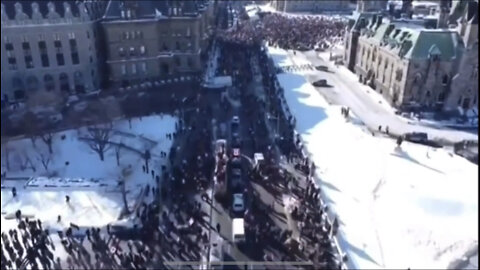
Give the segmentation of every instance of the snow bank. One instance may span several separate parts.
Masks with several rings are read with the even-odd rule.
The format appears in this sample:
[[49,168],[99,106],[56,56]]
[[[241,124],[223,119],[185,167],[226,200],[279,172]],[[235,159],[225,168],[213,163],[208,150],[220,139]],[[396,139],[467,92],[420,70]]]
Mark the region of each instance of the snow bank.
[[[312,159],[317,166],[317,174],[323,182],[320,183],[328,204],[341,219],[340,242],[343,250],[349,254],[350,268],[374,269],[385,268],[446,268],[451,261],[462,256],[478,240],[478,167],[463,158],[442,149],[433,149],[425,146],[407,143],[402,144],[401,149],[396,149],[395,141],[382,137],[374,137],[366,131],[361,121],[346,121],[343,117],[339,106],[330,106],[316,90],[298,74],[279,74],[279,81],[285,90],[285,97],[292,113],[297,119],[297,128]],[[277,53],[273,57],[278,64],[290,61]]]

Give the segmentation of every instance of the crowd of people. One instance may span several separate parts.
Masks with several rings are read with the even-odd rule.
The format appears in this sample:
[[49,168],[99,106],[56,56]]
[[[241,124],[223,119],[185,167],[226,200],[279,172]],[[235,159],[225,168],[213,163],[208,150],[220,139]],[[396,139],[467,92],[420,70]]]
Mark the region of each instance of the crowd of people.
[[[142,166],[145,176],[156,180],[145,186],[143,201],[134,209],[127,211],[135,218],[133,225],[107,225],[101,228],[91,227],[80,227],[58,216],[56,224],[52,224],[53,221],[43,222],[38,219],[30,219],[19,210],[15,214],[17,228],[1,233],[1,269],[152,269],[165,268],[164,261],[200,261],[208,243],[208,221],[200,208],[200,203],[188,195],[189,187],[206,188],[205,178],[210,177],[207,151],[201,148],[210,144],[210,137],[206,129],[196,128],[193,119],[180,120],[175,132],[166,134],[166,139],[175,140],[175,145],[168,156],[171,163],[172,171],[165,166],[155,169]],[[183,136],[184,145],[181,146],[191,150],[175,153]],[[76,203],[67,195],[64,200],[67,205]],[[12,196],[21,198],[16,189],[12,189]],[[162,157],[167,157],[167,153],[162,153]],[[198,134],[192,138],[193,131]],[[199,112],[208,114],[204,109]],[[192,155],[185,156],[184,152]],[[202,153],[201,159],[197,154]],[[160,207],[160,201],[164,207]]]
[[278,46],[284,49],[307,50],[315,49],[326,50],[339,41],[343,36],[345,29],[345,22],[339,19],[319,16],[290,16],[279,13],[269,13],[259,17],[262,19],[256,20],[240,20],[236,26],[229,29],[217,32],[217,35],[219,39],[225,42],[237,44],[241,44],[245,46],[252,46],[262,44],[263,41],[272,46]]
[[[233,83],[239,92],[242,108],[251,121],[248,125],[253,152],[263,152],[268,163],[251,171],[250,178],[276,196],[287,194],[300,199],[290,213],[298,227],[300,239],[293,239],[293,228],[282,229],[273,221],[272,216],[278,215],[275,201],[270,205],[265,205],[259,195],[252,191],[252,207],[247,209],[245,214],[247,243],[260,248],[248,251],[251,259],[269,261],[311,261],[314,269],[333,269],[341,267],[332,248],[332,238],[338,230],[338,222],[336,218],[331,225],[326,218],[327,208],[320,200],[320,189],[313,184],[313,174],[316,166],[305,156],[301,141],[294,131],[296,121],[286,105],[282,89],[277,81],[275,69],[261,45],[262,39],[273,45],[295,49],[299,46],[314,47],[328,47],[332,40],[341,35],[344,28],[342,23],[317,17],[289,17],[279,14],[267,14],[258,22],[241,22],[235,30],[219,32],[219,44],[222,57],[219,63],[219,70],[233,77]],[[156,180],[156,185],[145,187],[154,200],[141,202],[138,208],[132,210],[137,219],[133,227],[109,226],[102,228],[81,228],[73,223],[54,234],[39,220],[30,220],[17,211],[18,228],[1,233],[1,269],[134,269],[165,268],[165,261],[201,261],[208,249],[212,226],[202,208],[202,200],[209,202],[213,199],[206,193],[216,163],[211,146],[212,139],[211,128],[212,110],[207,97],[200,97],[196,100],[199,109],[192,114],[187,113],[169,138],[176,141],[168,156],[171,166],[169,170],[163,165],[159,176],[154,171],[144,167],[144,172]],[[272,142],[267,139],[269,123],[265,122],[265,113],[275,116],[277,120],[276,140]],[[285,155],[291,166],[305,175],[300,177],[279,169],[279,155]],[[259,73],[265,95],[263,99],[248,90]],[[68,256],[61,259],[57,255],[57,248],[63,248]],[[178,106],[186,105],[177,100]],[[195,194],[201,194],[199,202]],[[220,224],[215,228],[220,233]],[[229,107],[224,101],[222,106]]]

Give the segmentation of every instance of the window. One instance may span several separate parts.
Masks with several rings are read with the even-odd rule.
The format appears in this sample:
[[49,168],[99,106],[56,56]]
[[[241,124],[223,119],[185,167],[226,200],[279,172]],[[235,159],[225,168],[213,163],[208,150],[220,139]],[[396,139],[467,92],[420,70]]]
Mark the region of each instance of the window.
[[55,48],[61,48],[62,46],[61,41],[59,40],[55,40],[54,43]]
[[121,66],[121,73],[122,75],[126,75],[126,66],[127,65],[123,64]]
[[129,51],[129,55],[132,56],[136,55],[135,54],[135,48],[134,47],[130,47]]
[[136,74],[137,72],[137,68],[135,63],[134,62],[131,66],[132,74]]
[[175,61],[176,66],[180,66],[181,64],[180,58],[178,56],[177,58],[176,56]]
[[142,73],[146,74],[147,70],[147,66],[145,62],[143,62],[142,61],[141,66]]
[[141,55],[145,55],[146,51],[145,48],[146,47],[142,45],[141,47],[140,45],[140,53]]
[[30,50],[30,46],[29,42],[22,42],[22,46],[23,50]]
[[175,46],[175,47],[177,51],[181,50],[180,42],[176,41]]
[[449,80],[449,76],[445,74],[442,79],[442,83],[443,85],[447,85]]
[[118,53],[120,57],[124,57],[125,55],[125,53],[124,48],[120,47],[118,50]]
[[77,52],[75,52],[71,54],[72,62],[73,65],[75,65],[79,64],[79,56]]
[[64,56],[63,53],[57,53],[56,55],[57,65],[60,66],[64,66],[65,64]]
[[13,44],[9,42],[7,43],[5,43],[5,49],[8,51],[13,51],[14,49]]
[[11,57],[8,57],[9,70],[17,70],[17,65],[16,58],[13,56],[9,56]]
[[90,56],[89,59],[90,63],[93,63],[93,56]]
[[25,64],[27,69],[30,69],[34,67],[33,62],[32,56],[30,55],[26,55],[25,58]]
[[49,61],[48,54],[41,54],[41,57],[42,67],[49,67]]
[[46,52],[46,42],[44,41],[39,41],[38,44],[39,49],[41,53]]
[[192,68],[193,67],[193,63],[192,58],[189,57],[187,60],[187,63],[188,67]]
[[91,32],[87,31],[86,32],[87,39],[90,39],[90,33]]
[[71,51],[74,52],[76,52],[78,50],[77,45],[77,43],[75,39],[70,39],[69,42]]
[[396,74],[396,79],[397,81],[401,81],[403,76],[402,77],[403,73],[401,69],[397,69]]

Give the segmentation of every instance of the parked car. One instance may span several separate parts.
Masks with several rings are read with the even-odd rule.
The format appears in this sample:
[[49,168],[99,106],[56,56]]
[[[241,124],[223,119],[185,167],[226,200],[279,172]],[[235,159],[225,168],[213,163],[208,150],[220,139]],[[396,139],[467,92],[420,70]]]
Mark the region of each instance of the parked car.
[[405,140],[416,143],[424,143],[428,142],[428,137],[427,133],[421,132],[410,132],[412,133],[407,133],[404,135],[405,139]]
[[312,83],[313,86],[318,87],[323,87],[328,85],[327,82],[327,80],[326,79],[323,79],[316,81]]
[[328,66],[322,65],[318,65],[320,66],[316,66],[315,68],[320,71],[328,71]]

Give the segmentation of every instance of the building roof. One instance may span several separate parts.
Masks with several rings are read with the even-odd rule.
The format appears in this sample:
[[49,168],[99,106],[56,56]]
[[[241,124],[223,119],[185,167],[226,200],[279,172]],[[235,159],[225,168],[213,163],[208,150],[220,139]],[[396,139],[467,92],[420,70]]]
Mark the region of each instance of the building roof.
[[406,58],[415,59],[427,59],[431,53],[437,52],[441,60],[447,61],[457,58],[459,52],[459,48],[463,43],[459,35],[456,31],[442,30],[438,31],[432,30],[421,30],[419,34],[412,36],[413,47],[405,56]]
[[47,18],[49,11],[48,7],[51,2],[54,5],[56,13],[61,17],[64,17],[65,13],[65,3],[69,4],[72,15],[76,17],[80,16],[80,12],[78,4],[80,3],[84,3],[87,12],[92,19],[100,17],[98,14],[103,15],[105,11],[105,7],[109,0],[54,0],[50,1],[40,0],[2,0],[1,3],[5,10],[7,17],[11,20],[15,19],[16,15],[16,9],[15,7],[18,2],[21,5],[23,13],[32,19],[33,11],[32,4],[38,4],[39,11],[43,18]]
[[172,14],[169,15],[170,7],[173,13],[176,8],[178,12],[176,16],[196,16],[202,7],[207,1],[203,0],[167,0],[147,1],[143,0],[133,1],[123,1],[117,0],[112,2],[108,5],[105,17],[107,19],[118,19],[122,18],[122,10],[126,6],[131,5],[136,10],[136,19],[147,18],[152,18],[160,15],[165,16],[175,16]]
[[[15,5],[16,3],[20,3],[22,7],[25,14],[31,18],[32,16],[32,3],[38,3],[40,13],[45,17],[48,13],[49,9],[48,10],[48,5],[49,1],[43,1],[21,0],[22,1],[16,0],[2,0],[1,3],[5,6],[5,10],[7,15],[11,20],[15,19],[16,12]],[[78,6],[76,4],[77,0],[67,0],[63,1],[51,1],[54,5],[57,13],[63,17],[65,12],[64,6],[64,2],[70,4],[71,9],[73,16],[78,16],[79,12]]]
[[[362,29],[364,27],[368,25],[368,21],[372,16],[378,14],[375,12],[354,12],[350,18],[350,20],[348,24],[348,30],[354,30],[358,31]],[[365,25],[362,25],[362,20],[365,20]]]
[[380,45],[381,47],[390,51],[400,57],[404,57],[408,59],[428,59],[431,54],[438,54],[441,60],[448,61],[459,57],[464,47],[463,42],[460,36],[456,31],[441,29],[425,29],[423,26],[406,22],[383,20],[381,24],[374,24],[370,23],[366,29],[362,31],[362,36],[368,43]]

